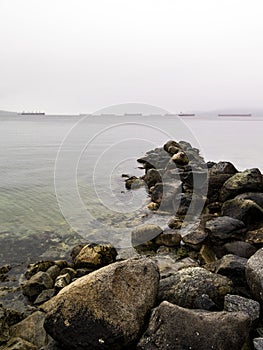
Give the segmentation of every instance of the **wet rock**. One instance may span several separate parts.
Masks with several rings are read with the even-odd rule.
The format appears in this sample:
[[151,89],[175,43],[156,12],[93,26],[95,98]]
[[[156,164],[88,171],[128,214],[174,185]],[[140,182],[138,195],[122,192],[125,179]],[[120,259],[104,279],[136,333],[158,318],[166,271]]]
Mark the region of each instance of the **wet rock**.
[[178,152],[173,155],[171,159],[175,164],[183,166],[183,165],[187,165],[189,162],[189,160],[185,152],[181,151],[178,148]]
[[91,243],[84,246],[75,257],[73,261],[75,268],[98,268],[109,264],[116,261],[117,252],[115,248],[109,243]]
[[246,313],[250,317],[251,321],[254,321],[258,319],[260,315],[260,305],[258,302],[251,299],[245,298],[241,296],[237,295],[232,295],[228,294],[225,296],[224,303],[224,310],[230,312],[236,312],[240,311]]
[[34,300],[44,289],[51,289],[53,286],[53,281],[49,274],[45,272],[39,271],[34,275],[22,286],[23,294],[29,298],[30,300]]
[[170,157],[164,149],[160,148],[156,148],[155,150],[150,150],[152,151],[147,152],[145,156],[138,159],[137,158],[137,162],[142,163],[144,167],[146,171],[146,172],[150,169],[152,168],[161,169],[165,168],[170,159]]
[[18,323],[11,327],[11,331],[10,332],[13,337],[19,337],[35,345],[38,349],[43,346],[44,346],[48,343],[49,339],[49,338],[43,326],[44,324],[45,315],[44,313],[40,311],[36,311],[31,315],[26,318],[19,323]]
[[204,294],[208,295],[211,300],[220,308],[223,303],[224,296],[232,291],[232,282],[226,277],[211,273],[205,269],[198,267],[190,267],[179,271],[173,275],[160,281],[159,292],[158,297],[161,302],[165,300],[183,307],[193,308],[197,298]]
[[32,264],[29,265],[25,274],[25,276],[28,280],[29,279],[38,272],[40,271],[45,272],[53,265],[54,265],[54,262],[52,261],[42,261]]
[[71,277],[69,273],[64,273],[66,274],[60,275],[58,276],[55,281],[54,287],[56,291],[57,291],[67,286],[71,281]]
[[179,143],[173,140],[170,140],[166,142],[163,147],[164,150],[169,153],[169,148],[172,147],[181,149],[182,147]]
[[213,349],[228,350],[240,350],[248,337],[249,327],[249,319],[246,314],[239,312],[232,313],[224,312],[209,312],[201,310],[191,310],[180,307],[165,301],[153,310],[149,324],[137,347],[138,350],[151,350],[155,349],[162,350],[180,350],[184,349],[201,350],[209,350]]
[[56,278],[60,273],[60,268],[56,265],[54,265],[52,266],[46,270],[46,271],[50,276],[54,281]]
[[245,241],[254,245],[258,248],[261,248],[263,245],[263,226],[257,229],[248,231],[245,237]]
[[38,348],[33,344],[21,338],[17,337],[11,339],[2,347],[0,347],[0,350],[37,350]]
[[247,199],[241,199],[235,198],[225,202],[222,207],[222,215],[225,216],[229,216],[236,219],[243,221],[247,226],[247,227],[251,227],[253,228],[259,224],[261,222],[263,222],[263,208],[257,205],[254,201]]
[[244,223],[240,220],[227,216],[223,216],[221,217],[217,217],[207,221],[205,225],[205,228],[208,233],[211,240],[213,242],[220,244],[224,243],[226,241],[234,239],[242,239],[246,231],[247,231]]
[[125,186],[127,190],[134,190],[145,186],[145,182],[141,179],[136,177],[137,176],[133,176],[131,177],[126,180],[125,181]]
[[45,327],[48,333],[66,349],[103,349],[121,349],[137,340],[144,326],[146,313],[154,306],[158,288],[159,276],[158,267],[149,259],[143,258],[141,259],[131,259],[121,262],[115,263],[95,271],[88,275],[78,279],[63,289],[57,296],[53,298],[42,307],[48,313],[45,322]]
[[165,230],[154,239],[155,243],[160,246],[163,245],[170,247],[172,247],[180,245],[181,239],[182,238],[179,232],[176,231],[171,229],[167,229]]
[[144,180],[148,187],[149,189],[157,183],[161,183],[162,182],[162,178],[160,174],[157,170],[153,168],[154,169],[149,169],[149,170],[145,176],[144,175]]
[[174,229],[181,229],[183,222],[183,220],[179,218],[175,217],[176,218],[171,218],[168,222],[168,224],[167,224],[169,228]]
[[225,182],[221,190],[220,197],[221,201],[224,202],[229,199],[236,197],[238,194],[251,191],[256,191],[260,192],[263,187],[263,182],[262,175],[258,168],[250,169],[237,173]]
[[131,238],[132,246],[136,248],[137,249],[141,249],[148,248],[150,249],[155,247],[153,240],[163,232],[163,231],[160,226],[152,224],[145,224],[145,225],[138,227],[132,231],[131,236]]
[[237,173],[238,171],[232,163],[226,161],[222,161],[217,163],[216,163],[211,167],[210,172],[212,174],[233,174],[233,175]]
[[246,279],[252,294],[254,298],[258,301],[263,305],[263,292],[262,294],[263,288],[263,248],[261,248],[253,255],[248,259],[246,267]]
[[55,294],[55,289],[52,288],[52,289],[43,290],[38,296],[34,302],[34,305],[38,305],[42,304],[52,298]]
[[227,243],[223,246],[224,254],[224,255],[229,254],[233,254],[247,259],[254,254],[258,250],[251,244],[246,242],[240,241],[234,241],[232,242]]
[[182,238],[183,242],[188,246],[194,249],[195,249],[199,250],[206,239],[208,235],[208,234],[204,229],[200,228],[199,228],[195,230],[194,230]]
[[2,307],[0,305],[0,344],[7,341],[8,340],[10,336],[9,331],[9,325],[7,321],[7,317],[6,310]]
[[254,338],[253,341],[254,349],[257,350],[263,350],[263,337],[258,337],[260,338]]

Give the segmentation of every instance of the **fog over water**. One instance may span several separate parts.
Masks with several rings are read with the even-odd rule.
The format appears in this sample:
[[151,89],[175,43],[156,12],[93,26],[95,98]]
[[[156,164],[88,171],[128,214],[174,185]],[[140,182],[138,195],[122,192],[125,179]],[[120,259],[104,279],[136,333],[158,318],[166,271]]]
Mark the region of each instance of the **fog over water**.
[[263,72],[262,68],[263,54],[263,25],[262,16],[263,4],[261,0],[198,0],[155,0],[133,1],[113,0],[79,1],[67,0],[1,0],[0,5],[1,20],[0,27],[1,56],[0,61],[0,110],[43,110],[49,113],[86,113],[95,111],[109,105],[130,102],[136,102],[152,104],[172,112],[229,108],[241,109],[262,108]]

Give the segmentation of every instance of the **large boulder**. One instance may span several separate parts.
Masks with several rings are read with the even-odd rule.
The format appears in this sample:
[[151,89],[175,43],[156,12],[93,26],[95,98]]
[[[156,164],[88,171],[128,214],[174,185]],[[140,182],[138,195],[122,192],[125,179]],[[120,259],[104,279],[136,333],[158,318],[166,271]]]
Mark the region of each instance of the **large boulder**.
[[209,237],[212,241],[213,242],[220,244],[233,239],[242,239],[243,235],[245,234],[246,230],[245,224],[240,220],[227,216],[223,216],[221,217],[217,217],[210,220],[206,222],[205,227],[205,228],[209,235]]
[[252,191],[256,191],[260,192],[263,188],[263,180],[261,172],[256,168],[252,168],[254,169],[249,169],[242,172],[237,173],[227,180],[224,184],[221,190],[220,197],[221,201],[224,202],[229,199],[234,197],[241,193]]
[[47,314],[44,325],[48,333],[66,349],[75,349],[79,350],[86,349],[120,349],[133,343],[137,340],[143,329],[146,315],[155,304],[158,289],[159,279],[159,273],[157,265],[151,260],[146,258],[132,259],[111,264],[77,280],[66,287],[62,291],[43,306],[43,309]]
[[200,267],[190,267],[181,270],[169,277],[161,280],[160,284],[158,297],[160,301],[165,301],[165,300],[183,307],[192,308],[196,308],[202,298],[203,295],[207,295],[217,306],[218,308],[222,308],[224,296],[232,292],[232,282],[226,277],[215,274]]
[[261,306],[263,306],[263,248],[261,248],[253,255],[248,259],[246,267],[246,279],[252,293],[253,297],[261,303]]
[[245,314],[241,312],[209,312],[201,310],[191,310],[180,307],[165,301],[153,310],[149,324],[147,329],[137,346],[137,350],[151,350],[155,349],[162,350],[180,350],[184,349],[201,350],[209,350],[213,349],[228,350],[240,350],[248,337],[249,327],[249,317]]

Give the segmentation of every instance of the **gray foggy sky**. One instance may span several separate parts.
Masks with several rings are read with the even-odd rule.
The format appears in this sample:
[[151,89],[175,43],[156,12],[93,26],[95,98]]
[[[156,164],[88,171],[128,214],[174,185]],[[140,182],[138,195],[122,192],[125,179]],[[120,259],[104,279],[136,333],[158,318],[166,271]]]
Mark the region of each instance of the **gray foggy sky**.
[[68,113],[92,112],[113,104],[136,102],[156,105],[172,112],[183,110],[205,110],[232,107],[263,107],[263,0],[78,0],[0,0],[0,40],[1,44],[0,65],[0,110],[44,110],[50,113]]

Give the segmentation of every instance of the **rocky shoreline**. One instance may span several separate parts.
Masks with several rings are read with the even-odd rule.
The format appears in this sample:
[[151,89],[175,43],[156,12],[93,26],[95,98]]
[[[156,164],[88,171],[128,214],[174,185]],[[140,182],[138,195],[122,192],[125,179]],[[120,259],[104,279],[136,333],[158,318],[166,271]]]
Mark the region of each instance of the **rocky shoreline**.
[[[71,253],[71,261],[62,260],[42,261],[29,265],[19,286],[16,290],[16,303],[0,306],[0,349],[18,350],[101,349],[151,350],[158,349],[202,349],[263,350],[263,177],[257,168],[239,172],[231,162],[205,162],[196,149],[186,142],[168,141],[163,147],[152,150],[138,161],[146,173],[141,177],[127,177],[125,181],[126,190],[133,191],[144,185],[148,194],[147,213],[158,221],[158,215],[165,215],[167,222],[165,226],[146,222],[131,232],[132,249],[117,251],[110,243],[100,242],[76,245]],[[10,277],[11,266],[0,266],[0,279],[2,283]]]

